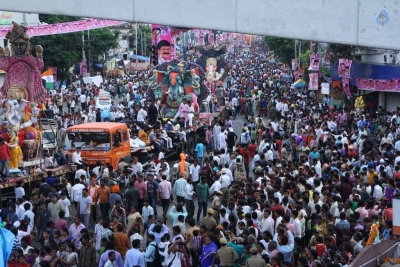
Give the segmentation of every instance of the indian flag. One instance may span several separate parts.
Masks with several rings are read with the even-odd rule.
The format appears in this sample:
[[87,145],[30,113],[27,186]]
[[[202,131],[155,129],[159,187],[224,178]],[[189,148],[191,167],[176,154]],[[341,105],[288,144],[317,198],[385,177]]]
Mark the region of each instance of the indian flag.
[[41,74],[41,78],[45,80],[45,88],[50,89],[54,89],[53,73],[51,68],[49,69],[43,73]]

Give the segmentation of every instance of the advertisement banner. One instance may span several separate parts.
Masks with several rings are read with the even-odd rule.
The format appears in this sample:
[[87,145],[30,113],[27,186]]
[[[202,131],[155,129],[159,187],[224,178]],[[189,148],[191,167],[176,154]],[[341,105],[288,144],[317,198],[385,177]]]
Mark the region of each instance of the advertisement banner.
[[301,72],[302,74],[302,72],[298,70],[297,70],[293,72],[294,76],[294,81],[296,82],[298,80],[303,79]]
[[152,24],[152,45],[155,45],[157,48],[158,57],[158,61],[159,65],[161,63],[168,62],[172,60],[172,54],[174,54],[174,44],[172,43],[171,34],[171,28],[168,26],[164,26],[156,24]]
[[86,62],[80,62],[80,75],[84,75],[87,74],[87,67]]
[[199,116],[199,120],[204,123],[208,125],[211,125],[211,113],[200,113]]
[[292,70],[297,70],[298,66],[298,63],[296,59],[291,59],[291,62]]
[[330,88],[329,83],[321,83],[321,94],[324,94],[329,95],[330,91]]
[[374,79],[367,79],[357,78],[356,81],[357,87],[362,90],[382,91],[395,92],[400,92],[400,79],[397,78],[389,80],[385,80],[379,79],[380,80]]
[[339,59],[338,68],[338,73],[339,77],[346,78],[351,78],[350,74],[352,62],[352,60],[348,59],[341,58]]
[[350,89],[350,85],[349,78],[343,78],[342,81],[343,86],[343,90],[349,100],[350,98],[351,100],[352,96]]
[[313,71],[319,71],[320,59],[320,55],[316,54],[311,54],[310,57],[310,65],[308,69],[308,70]]
[[4,11],[0,11],[0,25],[10,25],[13,21],[13,12]]
[[308,89],[311,90],[318,90],[318,73],[310,73],[309,76],[309,82]]

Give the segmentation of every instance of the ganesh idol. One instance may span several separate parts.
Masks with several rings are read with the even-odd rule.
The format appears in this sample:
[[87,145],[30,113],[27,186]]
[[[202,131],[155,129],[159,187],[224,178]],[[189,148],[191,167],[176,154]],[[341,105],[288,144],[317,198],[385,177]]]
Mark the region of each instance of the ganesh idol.
[[33,101],[40,103],[46,98],[46,89],[42,86],[41,71],[45,65],[42,57],[43,53],[43,48],[37,45],[35,49],[37,58],[30,54],[30,46],[29,37],[27,33],[27,28],[14,22],[12,23],[13,27],[11,31],[6,34],[6,38],[9,39],[11,46],[11,52],[8,47],[4,48],[0,47],[0,69],[6,72],[4,83],[0,90],[2,96],[7,98],[14,97],[14,99],[21,100]]
[[218,81],[221,79],[224,73],[224,69],[221,69],[220,73],[217,72],[217,60],[214,58],[208,58],[206,62],[206,84],[210,89],[210,90],[213,95],[215,93],[216,83]]

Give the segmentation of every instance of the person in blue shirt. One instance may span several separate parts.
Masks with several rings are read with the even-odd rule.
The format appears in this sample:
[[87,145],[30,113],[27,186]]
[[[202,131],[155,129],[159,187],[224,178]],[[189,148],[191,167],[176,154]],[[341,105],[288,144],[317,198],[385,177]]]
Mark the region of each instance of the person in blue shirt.
[[[178,221],[178,217],[179,215],[183,215],[185,220],[188,214],[186,208],[180,204],[176,205],[178,206],[174,206],[170,209],[169,214],[173,220],[173,226],[177,225]],[[184,230],[186,233],[186,226],[184,223]]]
[[[281,252],[284,256],[284,261],[290,262],[292,261],[291,256],[292,252],[294,248],[294,237],[290,230],[287,230],[285,224],[280,224],[282,225],[278,227],[279,230],[275,234],[273,239],[276,243],[278,252]],[[285,228],[289,237],[289,238],[285,235],[281,234],[281,242],[282,246],[278,241],[278,232],[281,233]]]
[[125,262],[124,267],[129,267],[136,266],[145,267],[145,259],[143,253],[139,251],[140,245],[141,244],[139,239],[136,239],[132,241],[132,249],[128,250],[128,251],[126,254]]
[[148,234],[147,238],[148,244],[147,248],[146,249],[143,253],[143,254],[147,267],[157,267],[155,266],[155,262],[156,254],[157,244],[155,241],[155,236],[152,234]]
[[203,162],[205,147],[203,143],[201,142],[199,142],[196,146],[194,151],[197,152],[197,157],[199,161],[201,168],[203,168]]
[[316,146],[315,148],[314,146],[313,151],[310,152],[309,155],[311,158],[311,159],[318,158],[320,157],[320,153],[318,152]]
[[48,177],[46,179],[46,183],[50,185],[51,186],[52,186],[56,185],[57,179],[58,178],[53,177],[53,175],[52,171],[48,171],[47,174]]
[[147,177],[147,190],[148,198],[152,207],[154,207],[154,214],[157,218],[157,208],[156,210],[157,201],[160,201],[159,192],[159,188],[158,183],[154,181],[154,177],[152,174],[148,174]]

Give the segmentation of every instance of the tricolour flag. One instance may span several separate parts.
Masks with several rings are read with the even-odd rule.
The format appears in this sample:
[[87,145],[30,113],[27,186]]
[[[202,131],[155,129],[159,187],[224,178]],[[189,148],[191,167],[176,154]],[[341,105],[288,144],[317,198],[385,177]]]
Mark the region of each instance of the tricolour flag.
[[45,88],[48,89],[54,89],[53,72],[51,68],[41,74],[41,78],[45,80]]

